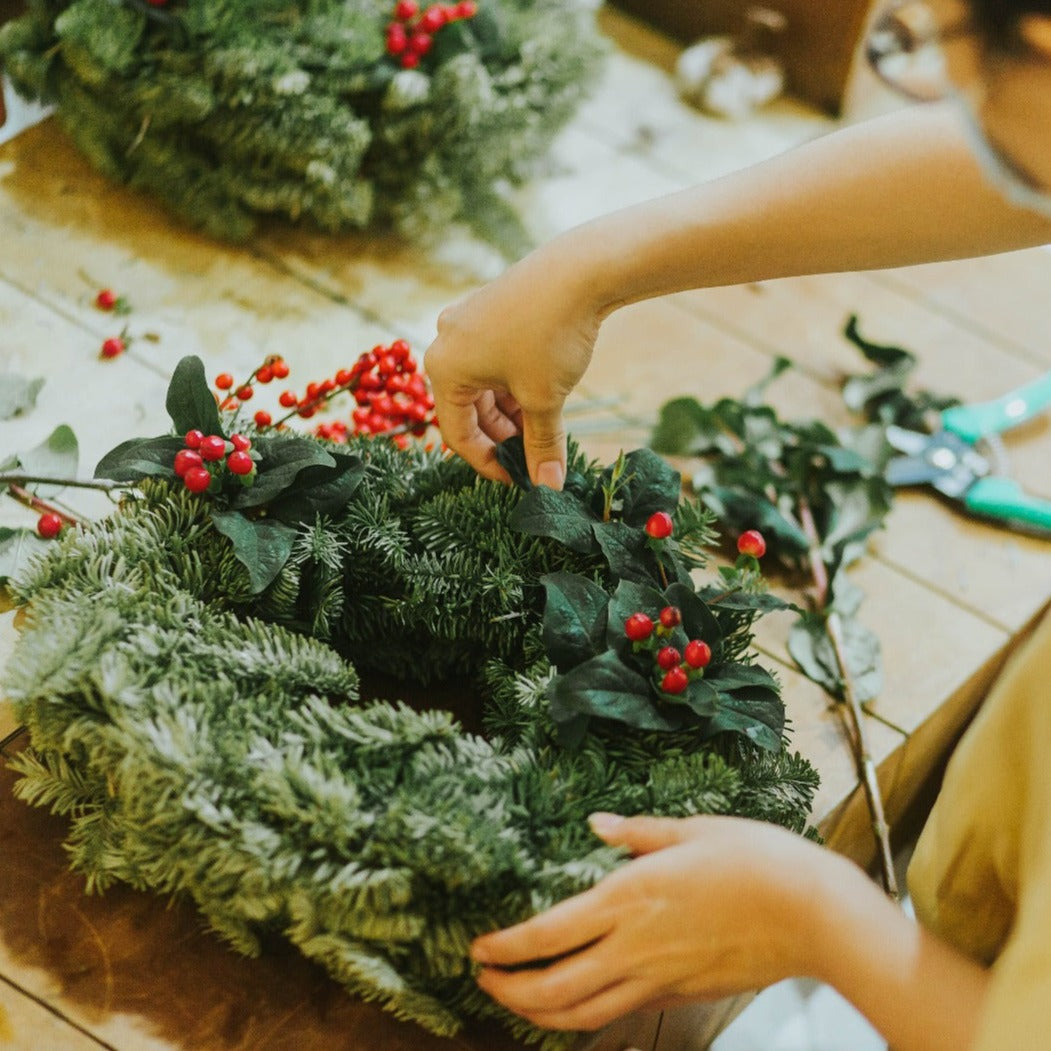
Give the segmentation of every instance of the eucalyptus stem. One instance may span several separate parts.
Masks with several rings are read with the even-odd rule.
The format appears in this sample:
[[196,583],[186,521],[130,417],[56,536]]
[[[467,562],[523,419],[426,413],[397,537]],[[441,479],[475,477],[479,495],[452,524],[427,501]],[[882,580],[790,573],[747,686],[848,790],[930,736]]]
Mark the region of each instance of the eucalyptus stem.
[[857,698],[847,659],[841,617],[835,610],[828,610],[829,588],[827,568],[821,555],[818,531],[808,504],[800,499],[799,506],[800,522],[810,543],[808,557],[819,609],[825,614],[825,628],[834,651],[843,688],[845,722],[860,780],[864,790],[878,847],[881,876],[885,892],[895,901],[901,900],[895,872],[882,794],[864,723],[864,712]]

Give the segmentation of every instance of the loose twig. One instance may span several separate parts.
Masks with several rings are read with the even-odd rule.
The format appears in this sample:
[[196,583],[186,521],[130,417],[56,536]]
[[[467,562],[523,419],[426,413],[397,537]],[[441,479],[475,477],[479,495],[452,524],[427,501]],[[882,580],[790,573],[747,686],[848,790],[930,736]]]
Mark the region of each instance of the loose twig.
[[[864,790],[879,851],[879,858],[882,881],[887,894],[896,901],[900,898],[889,839],[889,826],[886,820],[882,794],[865,727],[863,710],[857,699],[846,655],[846,649],[841,617],[833,610],[828,612],[825,621],[826,632],[832,645],[843,686],[845,721],[860,780]],[[825,612],[830,597],[827,569],[820,553],[818,532],[808,504],[801,501],[799,508],[800,522],[810,542],[809,560],[818,607]]]

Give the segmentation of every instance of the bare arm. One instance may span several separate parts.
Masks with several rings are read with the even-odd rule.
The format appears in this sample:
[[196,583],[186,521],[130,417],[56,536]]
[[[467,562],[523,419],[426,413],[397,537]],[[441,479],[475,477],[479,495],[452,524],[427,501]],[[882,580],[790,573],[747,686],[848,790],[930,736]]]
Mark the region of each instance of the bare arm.
[[494,443],[522,430],[533,479],[560,488],[565,466],[564,400],[586,370],[602,319],[622,305],[677,291],[803,274],[881,268],[1001,252],[1051,242],[1051,222],[1008,204],[985,182],[951,104],[915,108],[837,131],[742,172],[602,217],[550,240],[493,282],[444,312],[427,359],[445,440],[485,475],[504,478],[493,456]]
[[[988,973],[914,924],[852,863],[777,827],[734,818],[706,817],[683,820],[644,818],[618,820],[600,833],[608,842],[628,846],[637,858],[587,891],[522,924],[476,940],[475,958],[487,965],[478,978],[482,988],[513,1010],[548,1028],[595,1029],[631,1011],[729,995],[761,987],[790,976],[812,976],[834,986],[865,1015],[897,1051],[965,1051],[973,1044],[988,982]],[[529,969],[503,969],[533,962]]]

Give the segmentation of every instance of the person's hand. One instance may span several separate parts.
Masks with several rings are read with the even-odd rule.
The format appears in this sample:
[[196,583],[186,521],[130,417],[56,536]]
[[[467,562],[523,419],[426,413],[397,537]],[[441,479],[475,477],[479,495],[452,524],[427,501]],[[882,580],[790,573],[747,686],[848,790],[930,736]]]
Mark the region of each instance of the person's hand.
[[426,352],[425,365],[432,386],[439,423],[445,442],[485,477],[510,481],[495,457],[495,445],[521,432],[530,476],[534,483],[561,490],[566,470],[566,435],[562,413],[564,402],[588,366],[601,318],[583,293],[581,275],[568,266],[555,242],[517,263],[496,280],[443,311],[438,320],[438,336]]
[[518,925],[475,939],[471,955],[484,966],[477,979],[481,988],[511,1010],[546,1028],[590,1031],[636,1009],[661,1009],[684,1002],[717,998],[762,987],[789,976],[811,973],[809,956],[814,944],[813,921],[818,909],[814,875],[824,863],[828,853],[799,836],[769,824],[736,818],[702,817],[688,819],[628,818],[594,815],[592,826],[610,844],[627,846],[637,858],[586,891]]

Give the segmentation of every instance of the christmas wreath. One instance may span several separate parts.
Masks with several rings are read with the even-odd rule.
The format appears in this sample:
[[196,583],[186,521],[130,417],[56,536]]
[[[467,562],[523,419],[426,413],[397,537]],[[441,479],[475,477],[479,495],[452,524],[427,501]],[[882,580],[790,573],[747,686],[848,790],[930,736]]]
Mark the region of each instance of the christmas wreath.
[[584,6],[559,0],[485,0],[421,6],[414,0],[41,0],[0,30],[0,58],[15,87],[27,97],[53,102],[66,132],[91,163],[112,178],[157,196],[186,221],[224,239],[245,239],[262,214],[309,220],[326,231],[391,226],[413,236],[460,221],[508,252],[521,249],[521,227],[504,191],[525,178],[574,110],[598,63],[599,40]]
[[[710,515],[680,492],[680,477],[651,450],[632,451],[604,469],[572,450],[564,491],[529,486],[520,442],[500,449],[515,487],[480,480],[465,463],[408,438],[428,425],[410,406],[414,363],[403,344],[378,349],[295,402],[292,412],[305,417],[341,389],[355,393],[362,426],[307,436],[245,409],[250,387],[222,374],[217,399],[195,357],[177,366],[167,397],[173,433],[123,443],[102,459],[97,474],[128,487],[115,513],[88,526],[48,528],[46,547],[11,582],[27,616],[2,684],[31,740],[14,758],[19,797],[70,817],[70,861],[99,891],[118,881],[160,893],[190,896],[214,929],[242,953],[259,953],[263,936],[281,933],[352,991],[438,1033],[451,1034],[469,1017],[500,1016],[515,1033],[553,1048],[568,1046],[570,1035],[537,1031],[484,996],[473,981],[467,946],[476,934],[517,920],[587,887],[625,860],[588,831],[588,813],[735,814],[776,822],[804,834],[817,778],[809,763],[789,751],[777,680],[749,655],[754,618],[783,605],[763,588],[758,568],[762,537],[743,535],[737,563],[697,584],[712,536]],[[270,359],[253,378],[287,373],[282,361]]]

